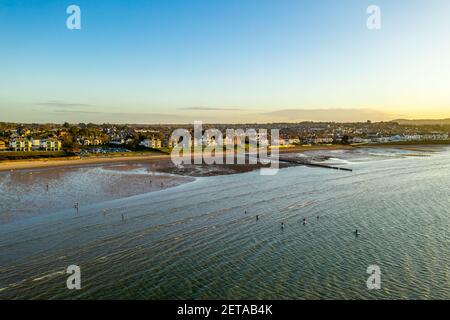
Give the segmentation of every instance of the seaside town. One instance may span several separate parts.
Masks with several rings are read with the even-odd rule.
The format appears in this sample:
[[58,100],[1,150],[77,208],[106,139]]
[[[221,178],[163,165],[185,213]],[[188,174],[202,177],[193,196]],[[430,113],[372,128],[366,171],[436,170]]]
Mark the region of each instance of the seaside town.
[[[169,151],[176,143],[169,138],[175,129],[186,128],[193,132],[193,125],[147,125],[89,124],[66,124],[40,124],[0,123],[0,151],[13,153],[36,152],[68,152],[74,154],[84,155],[102,153],[126,152],[148,150]],[[266,129],[270,133],[270,129],[279,129],[279,141],[277,141],[280,146],[302,146],[344,144],[369,144],[426,142],[435,143],[449,143],[450,125],[407,125],[396,122],[374,122],[368,121],[363,123],[351,123],[317,122],[254,124],[211,124],[203,125],[203,130],[210,128],[215,128],[221,131],[226,140],[225,129]],[[256,136],[259,143],[269,142],[270,137]],[[203,140],[204,145],[216,144],[214,138]]]

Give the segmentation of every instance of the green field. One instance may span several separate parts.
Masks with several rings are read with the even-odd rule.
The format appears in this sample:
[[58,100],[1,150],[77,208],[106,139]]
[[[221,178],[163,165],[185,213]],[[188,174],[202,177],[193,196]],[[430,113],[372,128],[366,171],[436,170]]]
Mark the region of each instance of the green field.
[[33,159],[52,158],[61,157],[74,156],[71,154],[69,154],[63,151],[41,151],[19,152],[11,152],[7,151],[5,152],[0,152],[0,161],[3,160],[14,160]]

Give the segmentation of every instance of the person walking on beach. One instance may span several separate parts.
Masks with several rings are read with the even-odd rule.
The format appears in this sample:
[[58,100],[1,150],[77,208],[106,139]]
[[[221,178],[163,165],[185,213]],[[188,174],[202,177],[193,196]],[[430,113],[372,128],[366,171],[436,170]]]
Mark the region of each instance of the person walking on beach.
[[259,219],[259,215],[256,215],[256,219],[258,222]]
[[75,202],[74,207],[77,211],[78,214],[79,211],[79,203],[77,202]]

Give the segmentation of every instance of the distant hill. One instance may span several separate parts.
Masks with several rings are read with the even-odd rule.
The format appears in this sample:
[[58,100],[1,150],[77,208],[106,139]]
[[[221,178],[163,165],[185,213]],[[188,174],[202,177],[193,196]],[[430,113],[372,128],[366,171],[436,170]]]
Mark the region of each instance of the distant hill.
[[414,120],[404,119],[400,119],[392,120],[392,122],[396,122],[402,125],[450,125],[450,118],[446,119],[420,119]]

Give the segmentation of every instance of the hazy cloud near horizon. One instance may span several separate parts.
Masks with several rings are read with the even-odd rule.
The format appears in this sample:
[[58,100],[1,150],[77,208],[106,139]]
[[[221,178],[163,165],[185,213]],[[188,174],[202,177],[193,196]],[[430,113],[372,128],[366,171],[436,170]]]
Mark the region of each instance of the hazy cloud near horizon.
[[58,108],[41,113],[42,117],[44,113],[51,116],[54,120],[61,122],[68,121],[76,122],[117,123],[133,123],[148,124],[171,123],[185,124],[197,121],[202,121],[205,123],[256,123],[279,122],[323,121],[326,122],[364,122],[368,120],[375,121],[387,121],[395,119],[401,116],[370,109],[290,109],[282,109],[264,113],[258,113],[252,110],[237,109],[232,113],[222,113],[218,114],[214,111],[222,111],[215,108],[192,109],[195,111],[201,111],[203,112],[193,114],[189,112],[171,113],[139,112],[141,113],[123,112],[112,112],[88,110],[82,110],[69,108]]
[[[91,111],[79,110],[54,110],[47,113],[53,116],[52,118],[58,118],[60,122],[68,121],[69,122],[82,122],[105,123],[132,123],[147,124],[170,123],[185,123],[192,122],[197,119],[192,117],[188,119],[182,115],[158,113],[136,113],[114,112]],[[77,118],[73,121],[65,120],[70,117],[72,119]]]
[[391,114],[381,111],[370,109],[363,109],[349,108],[345,109],[284,109],[260,114],[269,120],[272,121],[287,121],[291,122],[304,121],[323,121],[328,122],[332,121],[337,122],[358,122],[370,120],[373,121],[386,121],[394,119],[402,115],[395,114]]
[[84,103],[74,103],[58,100],[47,100],[49,101],[35,103],[35,105],[43,106],[48,107],[63,107],[67,108],[78,107],[87,107],[92,106],[92,105]]
[[241,108],[227,107],[185,107],[183,108],[178,108],[179,110],[183,110],[200,111],[238,111],[242,110]]
[[[67,122],[74,123],[82,122],[103,123],[114,123],[165,124],[189,124],[195,121],[201,121],[205,123],[259,123],[315,121],[332,122],[364,122],[368,120],[375,121],[388,121],[408,117],[403,114],[386,112],[368,108],[291,108],[275,108],[266,112],[254,106],[248,108],[240,106],[200,106],[163,108],[147,107],[148,113],[144,110],[140,112],[133,107],[126,107],[127,111],[123,112],[124,107],[94,105],[81,101],[48,99],[41,102],[30,104],[25,104],[17,109],[22,111],[24,115],[20,120],[13,117],[9,117],[4,113],[4,121],[19,122],[39,122],[46,123],[50,122],[61,123]],[[41,109],[35,106],[42,106]],[[0,105],[0,110],[4,109]]]

